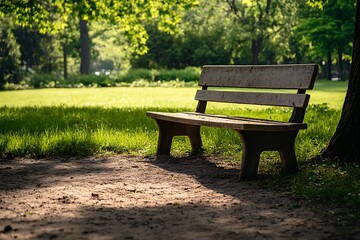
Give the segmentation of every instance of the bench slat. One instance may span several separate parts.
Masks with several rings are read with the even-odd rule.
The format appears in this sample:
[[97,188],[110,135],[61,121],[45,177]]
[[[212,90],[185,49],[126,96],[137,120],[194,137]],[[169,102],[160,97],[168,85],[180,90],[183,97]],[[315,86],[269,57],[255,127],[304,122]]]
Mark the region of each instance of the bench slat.
[[203,66],[201,76],[199,82],[199,86],[220,87],[256,88],[283,89],[313,89],[315,79],[317,72],[318,66],[314,64],[299,64],[293,65],[289,64],[290,65],[215,65],[207,65]]
[[205,114],[188,112],[178,113],[156,112],[146,112],[147,116],[157,119],[162,120],[180,123],[186,124],[208,126],[212,127],[227,128],[238,130],[266,131],[289,131],[294,130],[294,131],[307,128],[307,125],[303,123],[295,123],[281,122],[265,120],[248,118],[238,117],[233,117],[218,115]]
[[195,97],[196,100],[204,101],[225,102],[230,103],[253,104],[257,105],[278,106],[291,107],[302,108],[306,108],[308,104],[310,96],[307,94],[297,94],[275,93],[270,93],[248,92],[240,92],[224,91],[202,90],[198,90]]

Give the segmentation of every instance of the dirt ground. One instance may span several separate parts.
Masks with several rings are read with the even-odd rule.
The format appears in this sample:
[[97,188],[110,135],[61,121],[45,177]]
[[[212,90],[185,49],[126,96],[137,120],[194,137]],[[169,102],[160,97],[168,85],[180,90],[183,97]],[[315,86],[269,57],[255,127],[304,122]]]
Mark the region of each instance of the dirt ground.
[[[69,158],[0,160],[0,239],[183,239],[339,239],[343,237],[330,219],[327,219],[305,207],[301,200],[291,197],[290,193],[269,191],[259,187],[256,182],[238,181],[238,166],[226,166],[214,157],[187,158],[179,159],[129,157],[122,155],[76,159]],[[347,239],[360,239],[360,231],[354,231]]]

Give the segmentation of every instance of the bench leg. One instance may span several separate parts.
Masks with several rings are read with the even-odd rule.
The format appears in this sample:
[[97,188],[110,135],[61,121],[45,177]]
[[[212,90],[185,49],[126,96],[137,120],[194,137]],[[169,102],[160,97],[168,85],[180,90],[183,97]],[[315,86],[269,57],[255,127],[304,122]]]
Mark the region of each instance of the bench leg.
[[174,136],[188,136],[190,140],[191,145],[193,154],[197,154],[202,153],[203,147],[201,138],[200,133],[200,126],[183,124],[161,120],[155,119],[159,129],[158,146],[157,151],[157,155],[170,155],[171,146],[172,144],[172,140]]
[[170,153],[172,142],[173,136],[169,133],[163,128],[159,128],[158,146],[157,149],[157,155],[170,155]]
[[294,146],[295,146],[295,140],[296,136],[292,138],[289,137],[289,138],[286,145],[280,150],[279,151],[283,167],[283,172],[286,174],[293,174],[298,172],[299,170],[296,158]]
[[238,131],[242,139],[243,151],[240,176],[241,179],[252,179],[256,177],[258,168],[260,155],[264,151],[278,151],[280,155],[283,166],[283,170],[285,174],[295,174],[298,170],[298,165],[296,160],[295,151],[294,147],[295,141],[298,131],[283,132],[253,131]]
[[188,131],[189,133],[186,135],[189,137],[192,149],[192,154],[202,154],[204,149],[203,150],[202,138],[201,140],[200,130],[200,126],[187,125]]
[[253,147],[247,146],[243,148],[243,152],[241,165],[240,174],[240,179],[245,180],[250,180],[256,178],[257,174],[258,168],[261,152]]

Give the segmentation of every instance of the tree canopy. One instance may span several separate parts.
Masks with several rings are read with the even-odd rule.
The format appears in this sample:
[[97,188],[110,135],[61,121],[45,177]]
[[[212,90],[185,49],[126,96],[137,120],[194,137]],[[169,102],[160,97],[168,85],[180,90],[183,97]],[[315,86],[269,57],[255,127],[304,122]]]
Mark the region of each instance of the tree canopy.
[[156,18],[159,24],[159,28],[166,32],[174,32],[178,23],[181,21],[181,12],[197,4],[197,1],[187,0],[169,0],[165,1],[149,0],[141,0],[137,1],[127,0],[123,1],[115,0],[46,0],[37,1],[17,0],[3,0],[0,6],[0,17],[13,17],[16,24],[26,27],[36,28],[42,33],[55,33],[63,30],[67,27],[69,18],[74,17],[84,20],[104,20],[121,25],[125,34],[131,39],[132,46],[140,53],[146,52],[146,41],[148,37],[147,33],[144,27],[144,22]]
[[233,0],[201,0],[194,2],[189,0],[143,1],[88,0],[84,1],[72,0],[41,0],[36,1],[20,0],[4,0],[0,8],[0,14],[4,19],[11,18],[12,24],[12,31],[21,51],[21,64],[32,69],[36,73],[50,73],[64,76],[78,74],[83,59],[87,59],[83,73],[93,73],[105,63],[114,73],[131,68],[183,68],[189,66],[201,66],[205,64],[269,64],[314,62],[319,64],[322,70],[320,77],[326,76],[324,70],[329,66],[335,67],[328,70],[328,75],[344,72],[342,79],[347,79],[349,75],[354,18],[354,10],[355,0],[329,0],[321,9],[309,7],[304,1],[291,0],[287,1],[263,0],[259,1],[249,0],[245,1]]

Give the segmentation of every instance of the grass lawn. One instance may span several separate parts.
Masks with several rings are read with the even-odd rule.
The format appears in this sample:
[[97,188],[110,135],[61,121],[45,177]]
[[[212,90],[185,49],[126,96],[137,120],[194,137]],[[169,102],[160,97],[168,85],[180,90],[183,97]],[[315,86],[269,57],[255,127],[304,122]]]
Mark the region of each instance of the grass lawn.
[[[80,88],[42,89],[15,91],[10,91],[0,92],[0,107],[4,106],[11,107],[40,106],[57,106],[62,105],[67,106],[88,107],[93,106],[127,108],[189,108],[194,109],[196,105],[194,98],[195,93],[198,88],[149,88],[135,87],[131,88],[127,87],[119,88]],[[326,103],[329,107],[338,109],[342,107],[343,102],[347,87],[347,82],[336,82],[321,80],[316,82],[315,89],[307,92],[311,94],[310,104],[317,104]],[[214,109],[223,108],[229,109],[229,104],[214,104]],[[235,105],[231,108],[239,108],[239,105]]]
[[[154,154],[157,130],[153,121],[145,116],[145,110],[174,111],[193,111],[196,106],[194,95],[198,88],[126,88],[97,88],[43,89],[0,92],[0,133],[3,137],[0,141],[0,147],[3,157],[32,156],[38,157],[56,155],[88,155],[107,152],[130,152],[136,154]],[[305,122],[309,122],[309,130],[300,132],[299,139],[298,156],[300,160],[309,158],[317,154],[326,144],[336,126],[346,90],[346,82],[334,82],[322,80],[317,82],[314,90],[310,91],[311,96],[310,105]],[[236,115],[243,115],[280,120],[285,120],[289,118],[291,112],[285,108],[269,108],[234,104],[214,103],[208,103],[208,112]],[[233,138],[239,138],[234,132],[221,129],[210,129],[204,128],[204,143],[209,153],[230,154],[239,160],[241,147]],[[190,150],[186,139],[180,137],[175,143],[174,150],[175,154]]]
[[[193,111],[197,105],[193,99],[197,88],[127,88],[89,88],[67,89],[43,89],[0,92],[0,158],[63,156],[86,156],[99,154],[128,153],[139,155],[152,155],[156,152],[157,128],[153,120],[145,116],[146,110],[172,111]],[[347,82],[334,82],[321,80],[316,82],[315,89],[310,92],[311,98],[304,122],[308,123],[308,130],[300,132],[296,143],[297,155],[302,172],[291,180],[290,187],[294,193],[311,201],[329,206],[329,213],[333,214],[339,208],[339,215],[345,219],[360,219],[360,213],[352,210],[360,208],[360,175],[358,166],[339,166],[335,163],[315,163],[309,160],[319,154],[327,144],[336,128],[347,87]],[[234,161],[240,161],[242,149],[239,136],[233,131],[203,127],[202,133],[207,154],[218,154]],[[291,112],[285,108],[266,108],[224,104],[209,104],[209,112],[240,115],[285,120],[290,117]],[[260,162],[259,172],[271,175],[266,183],[274,187],[281,186],[282,179],[279,173],[280,165],[279,154],[272,152],[265,152]],[[189,141],[183,137],[177,137],[173,143],[172,155],[183,155],[190,150]]]

